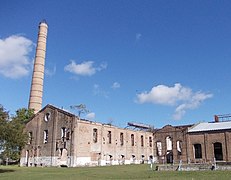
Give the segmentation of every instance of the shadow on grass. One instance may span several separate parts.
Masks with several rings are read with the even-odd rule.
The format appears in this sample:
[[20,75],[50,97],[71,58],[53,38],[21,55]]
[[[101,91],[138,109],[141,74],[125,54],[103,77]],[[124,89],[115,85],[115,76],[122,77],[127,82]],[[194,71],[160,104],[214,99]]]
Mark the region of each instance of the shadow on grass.
[[14,172],[16,170],[4,169],[0,169],[0,174],[3,173]]

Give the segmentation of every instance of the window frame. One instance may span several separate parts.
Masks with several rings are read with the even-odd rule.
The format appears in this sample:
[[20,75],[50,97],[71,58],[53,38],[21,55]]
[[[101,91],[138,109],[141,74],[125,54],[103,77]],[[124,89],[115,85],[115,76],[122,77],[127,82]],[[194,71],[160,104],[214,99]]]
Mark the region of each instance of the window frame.
[[199,143],[197,143],[193,145],[194,151],[194,158],[197,159],[202,159],[202,145]]

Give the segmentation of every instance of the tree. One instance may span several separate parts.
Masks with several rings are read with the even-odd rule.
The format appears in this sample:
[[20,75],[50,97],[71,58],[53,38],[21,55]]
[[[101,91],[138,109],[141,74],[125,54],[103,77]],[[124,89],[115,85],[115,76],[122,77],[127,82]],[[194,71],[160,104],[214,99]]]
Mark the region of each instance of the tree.
[[86,105],[85,104],[82,104],[78,105],[74,105],[70,106],[70,108],[78,111],[78,115],[80,119],[81,114],[88,113],[89,111],[86,107]]
[[6,138],[7,135],[6,130],[6,126],[9,119],[9,115],[7,111],[6,111],[2,105],[0,105],[0,155],[4,148],[4,142]]
[[[1,127],[4,131],[4,133],[2,137],[2,141],[3,151],[2,155],[4,159],[10,159],[14,161],[19,161],[20,157],[20,153],[22,149],[27,142],[28,138],[28,136],[24,131],[25,126],[26,124],[33,115],[34,114],[32,110],[28,110],[28,109],[23,108],[16,111],[16,115],[10,118],[10,120],[6,118],[6,114],[3,113],[5,111],[2,111],[2,120],[3,119],[5,119],[5,121],[3,120],[2,127]],[[1,114],[1,110],[0,108],[0,112]]]
[[7,110],[6,112],[4,108],[1,104],[0,107],[0,141],[3,137],[4,130],[5,124],[6,124],[8,119],[9,119],[9,116]]

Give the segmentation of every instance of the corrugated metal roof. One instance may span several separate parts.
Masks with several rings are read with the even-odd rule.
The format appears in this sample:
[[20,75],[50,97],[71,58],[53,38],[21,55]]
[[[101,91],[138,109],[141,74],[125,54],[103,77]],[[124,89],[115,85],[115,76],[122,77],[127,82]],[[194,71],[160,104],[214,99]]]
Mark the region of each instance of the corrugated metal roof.
[[231,121],[227,121],[225,122],[206,122],[200,123],[194,126],[189,128],[188,132],[197,132],[208,131],[223,130],[231,129]]

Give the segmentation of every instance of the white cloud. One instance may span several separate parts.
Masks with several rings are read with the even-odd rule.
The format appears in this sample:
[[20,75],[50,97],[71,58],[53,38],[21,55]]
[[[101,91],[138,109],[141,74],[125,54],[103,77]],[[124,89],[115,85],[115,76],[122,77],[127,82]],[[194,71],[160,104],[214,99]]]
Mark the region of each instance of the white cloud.
[[97,71],[100,71],[107,68],[107,64],[108,63],[104,62],[102,63],[101,63],[99,67],[96,68]]
[[185,87],[178,83],[173,86],[174,87],[170,87],[163,85],[159,85],[152,88],[150,92],[145,92],[138,94],[137,95],[137,102],[140,103],[152,103],[157,104],[174,106],[176,107],[175,112],[173,116],[174,119],[181,119],[186,112],[186,110],[198,108],[202,102],[209,98],[211,98],[213,95],[209,93],[197,92],[193,92],[192,89]]
[[90,120],[94,120],[96,115],[95,114],[94,112],[90,112],[92,113],[88,113],[86,116],[86,119]]
[[111,87],[113,89],[121,88],[120,87],[120,83],[116,82],[114,82]]
[[56,71],[56,66],[55,66],[51,69],[52,68],[47,69],[49,68],[45,68],[45,73],[47,76],[51,76],[55,75]]
[[93,66],[94,62],[92,61],[86,61],[82,63],[78,64],[73,60],[71,60],[71,63],[65,66],[64,70],[78,75],[85,76],[90,76],[94,75],[97,71],[100,71],[107,68],[107,64],[106,63],[102,63],[99,67],[95,67]]
[[105,97],[103,98],[108,98],[109,96],[108,97],[108,92],[103,90],[98,84],[94,84],[93,89],[93,91],[94,95],[101,96]]
[[32,50],[33,46],[33,42],[30,40],[22,36],[17,35],[14,35],[10,36],[5,39],[0,39],[0,74],[1,74],[6,77],[10,78],[15,79],[28,75],[30,70],[31,60],[29,57],[29,54]]
[[200,92],[195,92],[197,93],[192,94],[190,98],[191,99],[189,99],[185,102],[177,106],[176,110],[175,108],[175,114],[174,112],[173,118],[177,120],[181,119],[182,117],[186,112],[186,110],[191,109],[195,109],[200,106],[201,103],[205,100],[212,97],[213,96],[212,94],[208,94]]
[[141,33],[136,33],[136,41],[139,41],[141,39],[142,35]]
[[163,85],[159,85],[155,87],[152,88],[150,92],[144,92],[137,95],[138,99],[138,102],[143,103],[151,103],[167,105],[174,105],[177,101],[187,99],[189,98],[192,92],[191,93],[191,89],[184,87],[181,86],[181,84],[175,84],[174,87],[170,87]]

